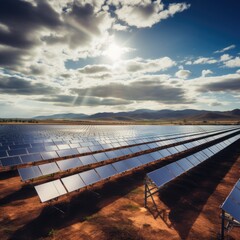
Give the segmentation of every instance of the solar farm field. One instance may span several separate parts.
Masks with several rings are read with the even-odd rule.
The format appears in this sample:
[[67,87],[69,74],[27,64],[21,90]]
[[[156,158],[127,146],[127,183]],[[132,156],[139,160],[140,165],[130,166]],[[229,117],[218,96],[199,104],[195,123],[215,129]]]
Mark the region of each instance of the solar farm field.
[[240,187],[239,181],[240,153],[240,127],[236,125],[220,125],[216,126],[198,125],[190,126],[104,125],[0,125],[0,239],[137,239],[223,239],[223,234],[230,239],[240,239],[239,223],[240,219]]

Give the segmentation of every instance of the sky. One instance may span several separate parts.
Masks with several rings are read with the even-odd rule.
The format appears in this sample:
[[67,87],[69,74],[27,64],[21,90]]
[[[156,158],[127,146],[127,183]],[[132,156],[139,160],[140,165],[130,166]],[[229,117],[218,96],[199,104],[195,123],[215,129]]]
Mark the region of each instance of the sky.
[[201,109],[219,111],[227,111],[240,107],[240,34],[239,27],[240,17],[239,13],[240,1],[232,0],[220,0],[216,1],[202,0],[130,0],[126,1],[110,0],[2,0],[0,6],[0,118],[9,117],[25,118],[42,115],[48,115],[60,113],[78,113],[91,114],[99,112],[108,112],[131,111],[139,109],[150,109],[154,110],[169,109],[175,110],[188,109]]

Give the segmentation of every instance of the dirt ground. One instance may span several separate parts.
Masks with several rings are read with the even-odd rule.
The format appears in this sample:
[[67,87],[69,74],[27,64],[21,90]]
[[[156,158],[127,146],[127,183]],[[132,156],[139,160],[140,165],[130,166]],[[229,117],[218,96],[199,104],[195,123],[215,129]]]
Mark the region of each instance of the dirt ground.
[[[63,240],[91,239],[98,240],[117,240],[121,239],[136,240],[145,239],[149,240],[164,239],[172,240],[183,239],[217,239],[221,224],[219,207],[227,196],[240,176],[240,141],[238,143],[197,167],[188,173],[178,178],[169,184],[154,196],[159,210],[164,213],[164,217],[155,218],[144,206],[144,188],[143,181],[145,173],[141,172],[114,181],[92,191],[89,190],[69,198],[65,198],[53,205],[41,204],[34,189],[30,186],[24,186],[20,183],[20,179],[16,172],[0,173],[0,239],[32,240],[39,239],[46,240],[50,239]],[[240,229],[235,228],[229,234],[228,239],[240,239]],[[153,209],[150,198],[148,202],[150,209]]]

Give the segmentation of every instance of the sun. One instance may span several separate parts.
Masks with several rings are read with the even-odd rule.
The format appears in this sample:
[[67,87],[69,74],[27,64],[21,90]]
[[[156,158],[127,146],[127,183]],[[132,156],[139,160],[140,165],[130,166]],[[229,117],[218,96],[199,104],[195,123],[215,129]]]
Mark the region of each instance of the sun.
[[116,44],[115,43],[111,43],[113,44],[110,44],[106,51],[106,56],[110,58],[112,60],[120,60],[123,53],[123,48],[122,48]]

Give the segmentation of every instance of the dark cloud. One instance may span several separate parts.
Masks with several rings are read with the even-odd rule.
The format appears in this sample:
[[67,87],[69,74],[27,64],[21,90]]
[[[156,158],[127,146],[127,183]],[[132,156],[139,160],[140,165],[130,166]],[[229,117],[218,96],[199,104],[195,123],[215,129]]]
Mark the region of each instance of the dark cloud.
[[203,85],[199,90],[201,92],[206,92],[210,91],[214,92],[223,91],[239,91],[240,89],[240,78],[235,78],[237,79],[225,79],[224,81],[214,82],[211,83],[211,82],[208,83]]
[[162,84],[160,82],[156,83],[155,81],[149,82],[153,84],[149,84],[145,81],[139,81],[137,82],[133,82],[130,84],[126,85],[118,83],[112,83],[108,85],[94,87],[90,88],[80,89],[72,89],[72,92],[76,93],[82,96],[90,96],[106,98],[106,97],[110,97],[134,101],[134,100],[139,101],[156,101],[171,104],[176,104],[189,103],[189,100],[185,97],[185,93],[183,89]]
[[45,85],[41,83],[35,83],[14,77],[3,77],[1,78],[0,79],[0,93],[2,94],[31,95],[38,95],[53,94],[58,90],[50,86]]
[[59,106],[67,106],[71,107],[76,106],[96,106],[103,105],[110,106],[121,105],[125,105],[133,103],[133,101],[123,100],[124,99],[107,98],[103,98],[84,96],[79,96],[59,95],[55,95],[55,96],[48,98],[40,98],[36,99],[37,101],[46,102],[51,102]]
[[9,0],[5,1],[0,1],[0,22],[8,27],[9,31],[0,31],[0,44],[8,45],[9,46],[19,48],[29,48],[36,44],[37,38],[33,37],[32,33],[38,29],[43,27],[51,29],[55,29],[61,25],[58,13],[54,11],[48,3],[44,0],[38,1],[36,6],[34,6],[30,3],[25,1],[17,0]]

